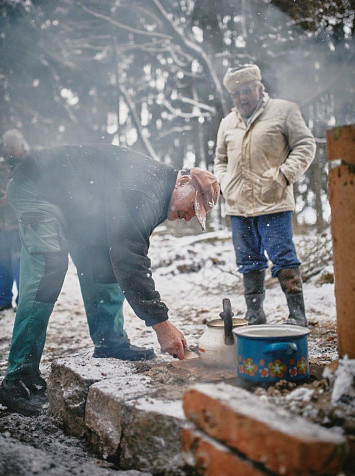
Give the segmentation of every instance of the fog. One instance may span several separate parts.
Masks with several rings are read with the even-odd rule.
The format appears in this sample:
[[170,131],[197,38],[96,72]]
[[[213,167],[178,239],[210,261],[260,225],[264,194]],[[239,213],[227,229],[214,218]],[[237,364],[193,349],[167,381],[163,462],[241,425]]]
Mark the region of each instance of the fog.
[[19,128],[33,148],[69,144],[102,143],[126,146],[179,168],[195,165],[212,169],[217,129],[221,119],[232,107],[231,99],[221,83],[227,67],[247,63],[260,65],[266,90],[272,96],[297,102],[318,143],[317,159],[296,188],[298,221],[325,226],[329,217],[326,202],[327,186],[325,140],[326,128],[354,122],[354,44],[353,31],[354,13],[348,1],[310,3],[300,1],[288,7],[289,2],[262,0],[222,0],[217,2],[153,0],[149,1],[89,0],[82,3],[63,0],[21,2],[13,0],[3,0],[0,5],[1,45],[1,70],[0,85],[3,98],[1,110],[1,132],[13,128]]

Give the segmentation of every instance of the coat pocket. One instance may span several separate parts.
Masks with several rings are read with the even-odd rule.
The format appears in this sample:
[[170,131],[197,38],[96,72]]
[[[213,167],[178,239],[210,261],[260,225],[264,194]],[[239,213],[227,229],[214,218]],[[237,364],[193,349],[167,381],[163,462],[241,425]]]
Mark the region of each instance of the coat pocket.
[[66,247],[64,246],[65,238],[60,223],[54,218],[42,216],[34,216],[32,217],[23,212],[20,223],[20,234],[24,247],[27,249],[28,253],[43,253],[64,251]]
[[261,179],[261,185],[260,198],[262,203],[267,204],[276,204],[280,202],[284,197],[287,185],[287,182],[281,171],[277,168],[273,168],[268,170]]

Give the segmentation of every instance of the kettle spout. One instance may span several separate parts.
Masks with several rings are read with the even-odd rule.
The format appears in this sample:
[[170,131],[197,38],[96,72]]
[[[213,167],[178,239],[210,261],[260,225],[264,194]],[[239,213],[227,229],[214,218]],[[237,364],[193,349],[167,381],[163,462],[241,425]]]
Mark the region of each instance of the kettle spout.
[[234,339],[232,331],[233,327],[233,321],[232,319],[234,314],[232,311],[231,307],[231,303],[229,299],[225,298],[224,300],[223,298],[223,312],[220,313],[220,317],[223,319],[224,323],[224,335],[225,345],[233,345],[234,343]]

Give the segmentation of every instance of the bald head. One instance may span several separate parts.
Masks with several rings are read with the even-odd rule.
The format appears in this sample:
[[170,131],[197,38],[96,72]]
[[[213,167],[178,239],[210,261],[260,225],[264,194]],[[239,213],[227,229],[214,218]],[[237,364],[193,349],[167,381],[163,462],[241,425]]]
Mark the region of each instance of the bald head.
[[16,129],[12,129],[14,130],[9,130],[4,133],[2,137],[2,149],[5,159],[22,159],[28,154],[29,148],[27,143],[21,132]]

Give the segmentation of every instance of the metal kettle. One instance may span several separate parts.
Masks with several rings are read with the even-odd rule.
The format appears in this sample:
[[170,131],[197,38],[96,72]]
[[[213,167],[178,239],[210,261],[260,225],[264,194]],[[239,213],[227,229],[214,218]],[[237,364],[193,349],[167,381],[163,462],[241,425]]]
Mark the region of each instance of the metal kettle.
[[205,363],[216,366],[229,366],[236,365],[236,353],[235,338],[232,329],[238,327],[245,326],[249,323],[246,320],[238,318],[233,318],[234,313],[232,311],[230,299],[223,299],[223,311],[219,315],[222,319],[215,319],[208,322],[207,323],[205,331],[198,341],[198,351],[200,359]]

